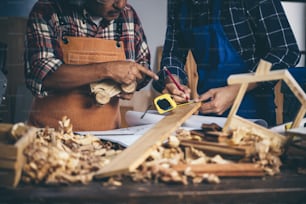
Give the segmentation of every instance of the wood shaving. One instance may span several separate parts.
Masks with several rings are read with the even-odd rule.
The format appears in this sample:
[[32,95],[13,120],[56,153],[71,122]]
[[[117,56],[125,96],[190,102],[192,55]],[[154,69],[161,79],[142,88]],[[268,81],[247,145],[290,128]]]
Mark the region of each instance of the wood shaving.
[[25,149],[24,154],[26,157],[26,163],[23,170],[24,174],[23,181],[33,183],[60,184],[81,183],[86,184],[92,180],[95,172],[99,170],[108,163],[113,156],[119,154],[122,150],[113,150],[109,142],[103,142],[91,135],[85,135],[83,136],[74,134],[70,120],[65,117],[59,123],[59,130],[49,129],[47,128],[38,130],[35,141]]

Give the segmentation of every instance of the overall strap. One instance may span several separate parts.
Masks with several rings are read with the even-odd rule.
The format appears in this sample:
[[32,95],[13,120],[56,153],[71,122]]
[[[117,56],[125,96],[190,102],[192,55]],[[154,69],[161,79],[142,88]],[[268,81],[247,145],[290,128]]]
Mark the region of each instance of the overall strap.
[[213,5],[212,9],[213,17],[213,22],[215,23],[220,21],[221,8],[222,4],[222,0],[213,0]]

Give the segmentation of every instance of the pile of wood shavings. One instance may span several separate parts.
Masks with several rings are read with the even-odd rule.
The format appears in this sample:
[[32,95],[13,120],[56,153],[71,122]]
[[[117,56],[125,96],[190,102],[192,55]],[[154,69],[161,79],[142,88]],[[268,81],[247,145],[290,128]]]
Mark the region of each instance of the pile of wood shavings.
[[197,174],[187,167],[184,172],[180,172],[171,167],[182,163],[196,164],[212,162],[216,162],[225,163],[230,162],[223,159],[218,155],[215,157],[209,157],[205,155],[205,153],[193,148],[183,150],[180,146],[180,140],[177,138],[185,138],[187,137],[198,140],[197,136],[190,135],[191,132],[181,129],[176,132],[177,136],[170,136],[167,142],[152,152],[150,156],[135,172],[131,174],[131,178],[135,181],[139,181],[144,182],[153,181],[158,182],[160,181],[168,183],[179,183],[187,185],[190,179],[193,184],[205,182],[214,183],[220,183],[219,177],[213,174],[203,173],[205,174]]
[[23,180],[27,183],[61,184],[80,183],[86,184],[92,181],[95,172],[99,170],[109,162],[111,158],[121,152],[121,150],[114,150],[112,144],[108,142],[103,142],[91,135],[85,135],[83,136],[74,134],[72,130],[72,125],[70,124],[70,120],[65,117],[59,122],[60,126],[58,131],[46,128],[44,129],[40,129],[37,133],[35,141],[25,149],[24,154],[26,157],[26,163],[23,170]]
[[[227,142],[235,146],[250,146],[254,151],[246,157],[238,160],[228,160],[223,158],[218,154],[207,156],[205,151],[200,150],[193,147],[183,148],[179,145],[181,140],[194,140],[199,141],[203,140],[199,136],[191,134],[189,130],[179,129],[176,133],[176,135],[169,138],[167,142],[152,152],[150,156],[131,176],[134,181],[148,182],[152,180],[156,182],[162,181],[168,183],[180,183],[186,185],[191,181],[193,184],[205,182],[212,183],[220,183],[220,178],[214,174],[196,172],[191,170],[187,165],[200,164],[227,164],[240,163],[255,164],[267,174],[271,176],[280,172],[280,167],[282,164],[280,158],[284,143],[277,138],[262,137],[254,131],[242,128],[240,128],[230,133],[231,137]],[[179,171],[174,167],[180,164],[186,164],[186,167],[184,171]]]
[[[58,131],[45,128],[37,132],[37,138],[34,143],[26,148],[25,153],[27,160],[24,170],[23,180],[28,182],[52,184],[75,183],[87,183],[91,181],[96,173],[107,164],[116,155],[122,150],[114,150],[113,143],[106,143],[102,142],[97,138],[90,135],[82,136],[73,134],[72,127],[69,119],[63,117]],[[218,154],[208,156],[205,151],[192,147],[183,147],[180,141],[187,140],[200,141],[204,138],[192,134],[189,130],[179,129],[174,136],[170,136],[167,142],[153,150],[147,160],[140,165],[138,169],[127,176],[136,182],[154,182],[177,183],[186,185],[191,182],[195,184],[204,182],[213,183],[220,183],[220,178],[216,175],[212,173],[203,173],[194,171],[187,165],[224,164],[229,164],[241,162],[239,161],[228,160],[223,158]],[[243,158],[244,162],[255,163],[259,165],[266,171],[268,175],[273,175],[279,172],[279,168],[281,164],[279,157],[282,153],[281,148],[283,144],[276,139],[267,138],[263,138],[249,130],[241,128],[233,131],[228,142],[238,146],[252,145],[255,151],[248,158]],[[122,175],[117,175],[102,184],[105,185],[122,186]],[[181,163],[187,167],[180,171],[174,167],[181,165]]]

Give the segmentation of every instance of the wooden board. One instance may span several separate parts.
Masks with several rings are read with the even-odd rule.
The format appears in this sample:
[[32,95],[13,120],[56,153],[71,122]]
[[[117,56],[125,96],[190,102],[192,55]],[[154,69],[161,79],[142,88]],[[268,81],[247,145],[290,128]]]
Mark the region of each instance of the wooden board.
[[21,177],[22,171],[23,166],[25,162],[25,158],[23,154],[23,150],[35,139],[36,135],[37,128],[32,127],[28,129],[26,133],[14,144],[10,144],[7,142],[10,132],[12,125],[8,124],[0,124],[0,182],[0,186],[11,187],[16,187],[18,184]]
[[253,177],[257,176],[261,177],[265,175],[264,169],[259,166],[259,165],[251,163],[234,163],[220,164],[210,163],[208,164],[180,164],[172,166],[172,168],[178,171],[185,171],[188,167],[193,172],[197,174],[213,174],[222,177]]
[[114,175],[127,173],[135,170],[141,163],[145,161],[150,154],[153,149],[160,145],[175,131],[186,121],[193,113],[197,111],[201,104],[200,102],[198,103],[193,103],[181,106],[173,110],[170,114],[166,116],[154,126],[149,130],[140,138],[133,144],[126,149],[112,160],[108,165],[104,167],[101,171],[97,172],[95,178],[102,178]]
[[15,159],[22,156],[22,153],[25,147],[33,141],[36,135],[35,132],[38,130],[35,128],[30,128],[27,133],[14,144],[8,144],[4,142],[2,143],[0,143],[0,159],[8,159],[17,160]]
[[0,169],[0,187],[16,187],[18,184],[22,174],[22,168],[15,170],[6,170]]

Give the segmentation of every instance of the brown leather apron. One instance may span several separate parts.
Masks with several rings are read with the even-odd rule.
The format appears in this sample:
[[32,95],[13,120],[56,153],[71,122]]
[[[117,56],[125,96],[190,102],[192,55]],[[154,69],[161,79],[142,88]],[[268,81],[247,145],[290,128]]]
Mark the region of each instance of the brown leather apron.
[[[109,103],[102,106],[97,105],[96,101],[90,92],[89,85],[85,87],[81,87],[76,90],[57,93],[51,93],[47,96],[42,98],[35,97],[32,105],[32,109],[29,118],[29,123],[33,126],[58,128],[58,120],[59,122],[64,115],[71,119],[74,131],[103,130],[114,129],[120,127],[120,122],[119,99],[114,96]],[[118,47],[117,41],[98,38],[78,37],[64,37],[68,40],[67,43],[60,43],[63,54],[64,63],[69,64],[84,64],[120,60],[126,60],[122,43],[120,41],[120,47]]]

